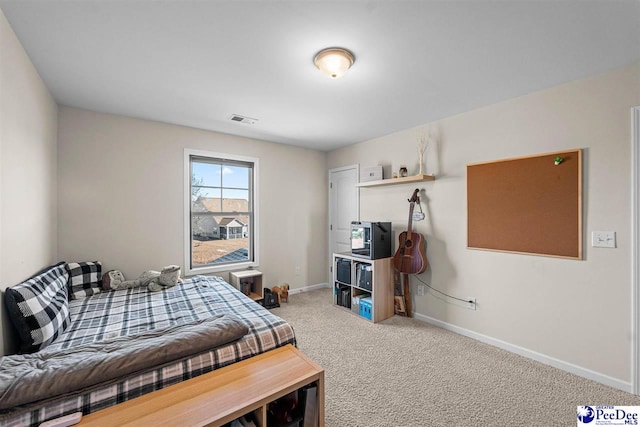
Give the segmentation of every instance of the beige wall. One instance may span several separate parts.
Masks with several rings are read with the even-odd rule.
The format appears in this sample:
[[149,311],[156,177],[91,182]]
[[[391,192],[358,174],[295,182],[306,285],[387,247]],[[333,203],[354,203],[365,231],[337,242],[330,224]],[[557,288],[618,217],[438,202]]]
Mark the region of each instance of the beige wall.
[[[57,126],[57,106],[4,16],[0,10],[0,233],[0,289],[19,283],[44,267],[57,261],[57,173],[56,150]],[[11,350],[7,342],[7,320],[3,315],[0,342],[2,355]],[[0,304],[0,311],[4,310],[4,304]]]
[[[101,260],[106,269],[119,269],[129,278],[135,278],[146,269],[158,269],[167,264],[183,265],[183,164],[184,148],[259,157],[260,269],[268,286],[287,281],[293,288],[325,282],[327,192],[326,187],[326,153],[322,152],[190,128],[64,107],[59,108],[59,187],[59,257],[67,261]],[[295,266],[300,266],[301,275],[295,276]]]
[[[436,181],[420,185],[427,220],[413,224],[428,240],[427,255],[432,267],[420,277],[436,288],[457,297],[477,297],[477,312],[447,302],[430,292],[414,299],[416,312],[465,329],[625,382],[630,382],[631,325],[630,234],[630,108],[640,104],[640,63],[599,76],[566,84],[445,119],[430,125],[441,133],[440,142],[427,153],[427,173],[436,173]],[[562,150],[584,148],[584,220],[585,260],[581,261],[466,249],[466,193],[465,164]],[[415,128],[368,141],[329,153],[328,168],[356,163],[365,166],[384,164],[386,177],[402,163],[409,164],[409,174],[417,173]],[[361,189],[361,219],[392,220],[396,234],[406,228],[409,198],[416,185],[404,185]],[[590,248],[592,230],[617,231],[617,249]]]

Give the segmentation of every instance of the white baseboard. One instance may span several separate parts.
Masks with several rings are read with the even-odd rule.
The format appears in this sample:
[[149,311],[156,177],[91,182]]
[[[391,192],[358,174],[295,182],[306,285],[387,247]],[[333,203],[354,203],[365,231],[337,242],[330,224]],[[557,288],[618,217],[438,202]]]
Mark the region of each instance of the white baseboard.
[[293,295],[296,294],[310,291],[324,288],[328,288],[330,287],[329,283],[321,283],[319,284],[311,285],[299,288],[290,288],[289,291],[289,295]]
[[525,348],[497,339],[463,328],[456,326],[440,320],[414,312],[413,314],[415,319],[422,321],[479,341],[525,357],[593,381],[627,392],[632,393],[632,384],[589,369],[578,366]]

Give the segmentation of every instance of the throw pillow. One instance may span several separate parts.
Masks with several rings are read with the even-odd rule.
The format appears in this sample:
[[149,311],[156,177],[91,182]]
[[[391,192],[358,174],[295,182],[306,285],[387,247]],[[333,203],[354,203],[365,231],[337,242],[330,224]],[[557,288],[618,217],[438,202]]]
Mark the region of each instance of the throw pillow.
[[61,334],[70,324],[67,286],[68,276],[64,261],[44,270],[33,277],[18,285],[5,289],[5,303],[9,316],[17,331],[20,342],[20,351],[25,354],[37,351],[45,347]]
[[68,263],[66,267],[69,274],[69,281],[70,299],[81,299],[85,297],[100,293],[102,285],[102,264],[98,261],[92,262]]

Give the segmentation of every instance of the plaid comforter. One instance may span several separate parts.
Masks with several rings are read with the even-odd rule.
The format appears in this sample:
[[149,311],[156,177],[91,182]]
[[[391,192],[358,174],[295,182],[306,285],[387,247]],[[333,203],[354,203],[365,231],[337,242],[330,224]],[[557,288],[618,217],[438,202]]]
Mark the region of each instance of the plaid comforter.
[[87,414],[250,357],[289,343],[296,344],[292,328],[284,321],[245,296],[232,286],[217,277],[197,276],[162,292],[151,293],[144,287],[102,293],[70,302],[71,326],[51,344],[52,348],[67,349],[88,343],[105,342],[118,337],[135,335],[144,332],[192,322],[223,313],[232,313],[239,317],[249,327],[249,333],[236,342],[160,367],[152,367],[147,371],[119,379],[115,382],[17,408],[0,415],[0,424],[12,426],[37,425],[46,420],[79,411]]

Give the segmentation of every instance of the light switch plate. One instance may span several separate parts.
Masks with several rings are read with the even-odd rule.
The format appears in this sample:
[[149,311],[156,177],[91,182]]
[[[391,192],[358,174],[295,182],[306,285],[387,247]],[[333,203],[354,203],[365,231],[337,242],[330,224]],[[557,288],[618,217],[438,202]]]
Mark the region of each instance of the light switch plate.
[[616,248],[616,239],[614,231],[592,231],[592,247]]

